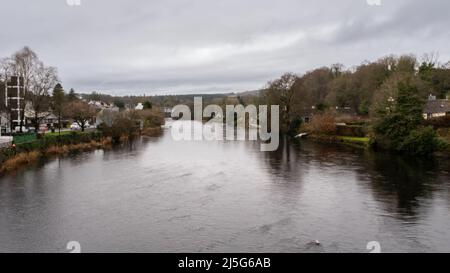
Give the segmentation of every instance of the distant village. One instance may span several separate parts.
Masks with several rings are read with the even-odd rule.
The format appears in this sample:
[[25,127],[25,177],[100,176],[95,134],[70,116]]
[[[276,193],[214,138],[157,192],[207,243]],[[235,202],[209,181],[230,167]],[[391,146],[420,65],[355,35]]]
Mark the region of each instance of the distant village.
[[[33,120],[35,117],[35,113],[32,107],[32,102],[25,100],[23,81],[20,77],[14,76],[10,76],[6,82],[0,80],[0,96],[4,98],[2,109],[10,109],[10,118],[5,110],[0,112],[1,124],[1,134],[3,136],[21,132],[33,132],[37,130],[34,127]],[[103,122],[102,115],[106,112],[118,112],[122,109],[113,102],[89,99],[89,96],[83,96],[77,93],[76,98],[85,102],[91,107],[96,110],[96,114],[92,117],[88,127],[95,128]],[[437,99],[436,96],[430,94],[425,105],[423,115],[424,119],[436,118],[450,115],[450,101],[448,96],[444,99]],[[47,111],[40,113],[39,126],[38,132],[48,132],[58,127],[58,118],[50,107]],[[238,99],[238,95],[222,94],[218,94],[216,98],[211,100],[211,102],[219,103],[225,100],[228,103],[238,104],[242,102]],[[61,121],[61,128],[72,130],[80,130],[79,126],[70,118],[64,117]],[[314,105],[310,108],[303,111],[302,118],[304,122],[309,122],[318,111]],[[136,103],[124,103],[122,107],[126,110],[144,110],[144,103],[140,102]],[[336,108],[336,111],[342,114],[358,115],[350,107]],[[166,117],[169,117],[171,112],[171,106],[163,107]],[[193,98],[195,95],[184,95],[184,98]],[[255,93],[249,96],[259,96],[259,93]],[[209,96],[214,98],[214,94]]]
[[[35,119],[35,113],[33,109],[31,101],[27,101],[24,92],[23,79],[16,76],[10,76],[6,82],[1,82],[0,96],[4,98],[2,109],[10,109],[9,113],[4,110],[0,112],[1,120],[1,131],[2,135],[8,135],[21,132],[33,132],[37,130],[34,127],[33,119]],[[85,102],[95,110],[96,114],[91,119],[90,127],[95,128],[103,122],[101,118],[102,114],[106,111],[119,112],[121,109],[113,103],[103,102],[105,101],[87,100],[80,95],[76,95],[78,100]],[[40,118],[38,132],[46,132],[58,127],[58,117],[49,106],[47,111],[39,113]],[[65,116],[61,121],[61,127],[66,129],[79,130],[79,128],[73,120]],[[125,110],[133,109],[134,110],[144,110],[144,103],[140,102],[136,104],[124,104]]]
[[[131,96],[115,97],[94,92],[90,94],[78,94],[72,89],[67,93],[59,82],[56,68],[45,66],[30,48],[25,47],[8,58],[0,59],[0,138],[2,135],[2,146],[11,145],[13,136],[26,133],[34,133],[45,134],[49,132],[99,130],[110,135],[116,133],[116,138],[120,138],[121,134],[135,132],[137,126],[140,132],[144,127],[154,128],[164,123],[164,117],[170,117],[172,107],[181,103],[192,107],[194,96],[202,96],[204,105],[215,104],[223,107],[227,105],[279,105],[280,113],[280,133],[292,136],[316,135],[320,139],[332,139],[341,141],[344,136],[350,141],[364,142],[365,147],[370,143],[376,143],[386,149],[402,151],[409,150],[418,150],[430,153],[443,148],[450,139],[449,126],[450,107],[449,92],[450,66],[438,64],[433,56],[425,58],[421,64],[415,56],[407,55],[398,57],[388,56],[371,63],[364,63],[353,69],[344,69],[343,65],[337,64],[312,70],[302,75],[287,73],[275,80],[268,82],[263,89],[238,93],[191,95],[143,96]],[[400,130],[398,124],[408,124],[408,131]],[[422,145],[425,149],[415,149]],[[122,131],[116,132],[118,127]]]

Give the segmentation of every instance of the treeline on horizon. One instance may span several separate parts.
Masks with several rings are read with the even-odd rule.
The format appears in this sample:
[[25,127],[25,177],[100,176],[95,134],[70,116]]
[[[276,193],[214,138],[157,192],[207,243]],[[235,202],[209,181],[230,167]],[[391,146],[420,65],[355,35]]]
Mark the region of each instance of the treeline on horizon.
[[[394,87],[400,82],[409,77],[414,79],[414,85],[418,87],[418,92],[424,97],[431,94],[439,98],[445,98],[450,90],[450,61],[445,64],[440,64],[437,54],[431,53],[419,58],[413,55],[391,56],[384,57],[372,62],[366,61],[358,66],[346,69],[343,64],[334,64],[327,67],[323,67],[312,70],[300,75],[292,73],[286,73],[279,78],[268,82],[261,90],[251,92],[211,94],[195,94],[136,96],[115,96],[93,92],[89,94],[81,94],[84,98],[94,100],[101,100],[112,103],[117,100],[127,104],[134,104],[148,100],[157,105],[164,106],[173,106],[179,103],[192,102],[194,96],[202,96],[205,101],[214,101],[232,96],[243,97],[265,97],[265,99],[252,101],[248,99],[244,101],[260,103],[273,100],[281,105],[288,104],[292,110],[299,109],[309,109],[313,106],[319,109],[330,107],[350,108],[358,115],[370,115],[374,105],[387,92],[392,96]],[[279,95],[278,99],[272,95]]]
[[[344,69],[344,65],[338,64],[316,69],[301,75],[286,73],[278,79],[269,82],[263,93],[261,101],[267,105],[280,105],[280,124],[282,133],[295,134],[303,129],[318,135],[336,135],[336,126],[338,118],[345,112],[349,121],[360,120],[367,129],[366,135],[370,140],[372,146],[412,154],[429,154],[448,148],[448,144],[435,128],[426,122],[424,118],[424,108],[429,95],[441,99],[448,98],[450,87],[450,62],[443,64],[439,63],[437,54],[426,54],[420,59],[413,55],[391,56],[385,57],[373,62],[366,62],[352,69]],[[302,127],[302,117],[313,115],[312,123]],[[439,118],[444,128],[450,127],[448,116]]]
[[[428,96],[432,95],[439,99],[445,99],[450,93],[450,62],[441,64],[437,53],[430,53],[418,58],[414,55],[386,56],[372,62],[367,61],[358,66],[347,69],[341,63],[312,70],[302,75],[287,73],[276,79],[268,82],[263,89],[251,92],[201,95],[205,104],[216,104],[222,107],[227,104],[279,105],[280,113],[280,129],[282,133],[294,135],[304,130],[309,130],[316,134],[327,135],[337,135],[336,124],[346,115],[346,121],[362,123],[366,130],[366,136],[374,147],[412,154],[425,155],[448,148],[448,132],[440,135],[437,130],[423,119],[424,109]],[[179,104],[186,104],[192,106],[193,97],[199,95],[176,95],[172,96],[150,96],[152,103],[168,106]],[[439,121],[446,128],[450,127],[448,116]],[[305,117],[312,117],[312,124],[304,125]]]
[[[81,115],[85,121],[94,114],[91,108],[85,100],[92,100],[113,103],[121,109],[133,109],[137,103],[143,103],[149,110],[152,106],[163,107],[172,107],[179,104],[192,105],[194,96],[203,96],[203,105],[216,104],[220,106],[241,104],[246,105],[279,105],[280,113],[280,129],[282,133],[294,135],[307,128],[302,127],[306,117],[313,117],[310,129],[316,133],[334,135],[338,115],[343,112],[356,119],[363,120],[366,127],[370,128],[367,136],[376,143],[389,149],[424,153],[430,153],[442,146],[435,128],[431,128],[424,122],[423,111],[427,97],[432,95],[441,100],[449,96],[450,89],[450,62],[441,64],[437,53],[426,54],[419,58],[413,55],[387,56],[371,62],[367,61],[358,66],[346,69],[341,63],[315,69],[302,74],[286,73],[279,78],[270,81],[260,90],[237,93],[145,96],[113,96],[96,92],[89,94],[78,94],[72,88],[67,95],[58,79],[56,68],[44,66],[35,53],[26,46],[8,58],[2,59],[0,63],[4,77],[17,74],[25,79],[25,97],[21,108],[25,109],[25,102],[29,102],[34,114],[33,122],[36,130],[42,118],[41,114],[50,108],[57,114],[59,122],[64,115],[75,120]],[[447,115],[442,121],[445,129],[450,126]],[[0,109],[10,113],[13,109]],[[0,107],[4,105],[1,96]],[[79,100],[80,95],[84,100]]]
[[289,123],[306,111],[312,108],[323,110],[331,108],[345,108],[360,116],[373,117],[379,107],[389,99],[394,99],[398,91],[398,84],[408,79],[417,90],[417,94],[425,100],[430,93],[438,98],[445,98],[450,90],[450,62],[443,64],[439,63],[437,54],[426,54],[420,59],[413,55],[391,56],[384,57],[374,62],[365,62],[358,66],[350,69],[344,69],[343,64],[337,64],[312,70],[302,75],[287,73],[279,78],[268,83],[264,93],[264,102],[268,104],[278,104],[282,110],[282,116],[285,122]]

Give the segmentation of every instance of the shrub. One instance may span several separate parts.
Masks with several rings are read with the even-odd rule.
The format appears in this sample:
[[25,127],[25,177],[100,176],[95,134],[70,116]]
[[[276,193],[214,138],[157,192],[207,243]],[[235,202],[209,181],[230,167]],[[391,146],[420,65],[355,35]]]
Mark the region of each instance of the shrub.
[[306,124],[301,129],[314,134],[319,134],[331,135],[336,133],[336,124],[334,115],[330,113],[323,113],[325,114],[321,114],[314,116],[311,122]]
[[163,112],[158,109],[154,108],[156,109],[147,109],[139,112],[139,115],[142,120],[144,120],[144,127],[158,127],[164,124],[164,116]]
[[363,126],[359,125],[337,125],[336,128],[337,134],[340,136],[359,137],[364,137],[366,134],[365,129]]
[[435,130],[431,126],[423,127],[423,110],[424,102],[419,94],[417,86],[411,84],[410,79],[399,83],[397,87],[398,92],[394,102],[389,102],[386,106],[378,108],[376,121],[374,125],[375,143],[377,147],[388,149],[413,155],[423,155],[430,154],[438,150],[442,147],[441,143]]
[[450,128],[450,115],[445,116],[436,118],[432,118],[424,121],[424,124],[427,126],[432,126],[436,129],[441,128]]
[[442,149],[445,144],[439,139],[435,130],[431,127],[423,127],[412,131],[403,141],[398,148],[401,151],[403,151],[411,155],[425,155],[433,153],[438,150]]

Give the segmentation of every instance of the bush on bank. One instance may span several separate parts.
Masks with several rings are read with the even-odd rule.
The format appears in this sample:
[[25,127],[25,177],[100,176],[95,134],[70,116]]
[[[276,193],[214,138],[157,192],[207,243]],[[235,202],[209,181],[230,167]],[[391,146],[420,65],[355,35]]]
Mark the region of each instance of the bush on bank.
[[51,147],[56,146],[72,145],[76,144],[85,143],[89,143],[93,141],[97,142],[102,141],[104,135],[100,132],[71,132],[69,133],[65,133],[60,135],[56,134],[51,134],[40,136],[35,140],[28,142],[16,144],[16,147],[11,147],[5,148],[0,150],[0,163],[3,164],[7,160],[19,154],[26,154],[35,151],[44,152]]

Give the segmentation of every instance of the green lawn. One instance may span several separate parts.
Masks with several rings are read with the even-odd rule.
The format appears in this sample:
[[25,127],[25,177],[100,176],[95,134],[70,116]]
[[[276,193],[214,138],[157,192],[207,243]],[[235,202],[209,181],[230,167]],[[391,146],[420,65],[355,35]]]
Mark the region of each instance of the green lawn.
[[340,137],[339,137],[342,141],[346,143],[351,143],[366,146],[368,146],[370,141],[370,138],[366,137],[350,137],[342,136]]
[[32,142],[38,139],[35,133],[28,133],[30,134],[16,135],[14,136],[13,140],[15,144],[19,144]]
[[62,131],[60,135],[57,131],[53,133],[48,133],[44,135],[47,136],[51,136],[49,137],[53,136],[66,135],[72,134],[75,132],[73,131]]

